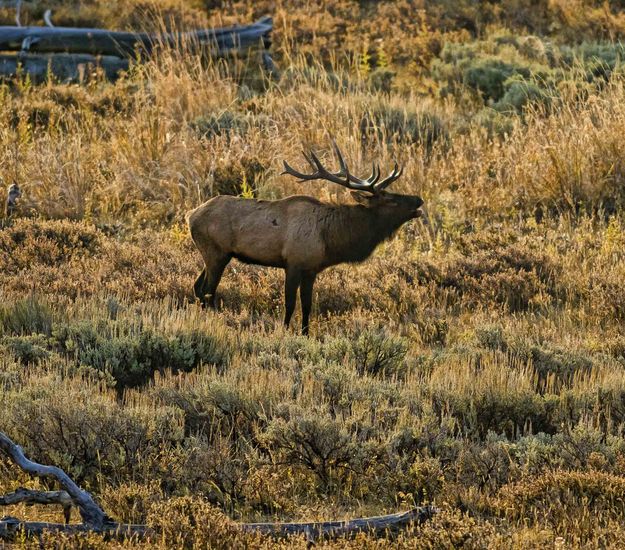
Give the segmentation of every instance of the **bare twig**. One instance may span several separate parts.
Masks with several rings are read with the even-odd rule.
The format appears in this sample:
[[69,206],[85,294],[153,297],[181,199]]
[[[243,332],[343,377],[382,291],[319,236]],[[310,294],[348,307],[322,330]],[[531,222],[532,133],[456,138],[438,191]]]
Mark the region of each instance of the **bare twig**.
[[46,25],[46,26],[50,27],[54,27],[55,26],[52,22],[51,18],[52,12],[49,8],[44,13],[43,18]]
[[17,27],[21,27],[21,19],[20,21],[21,10],[22,0],[17,0],[16,5],[16,14],[15,19]]

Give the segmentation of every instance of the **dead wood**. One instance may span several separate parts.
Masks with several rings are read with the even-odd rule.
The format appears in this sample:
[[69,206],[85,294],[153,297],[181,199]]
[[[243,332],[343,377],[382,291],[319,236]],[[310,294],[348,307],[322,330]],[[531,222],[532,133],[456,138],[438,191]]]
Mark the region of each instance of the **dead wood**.
[[[110,519],[95,501],[89,493],[79,488],[75,483],[64,471],[57,467],[39,464],[25,457],[22,448],[0,431],[0,449],[18,466],[23,470],[38,477],[54,477],[64,490],[58,491],[37,491],[25,489],[19,489],[12,493],[0,497],[0,505],[9,505],[24,502],[30,504],[61,504],[66,512],[66,523],[70,520],[67,512],[73,504],[79,509],[83,524],[68,524],[22,521],[13,517],[4,517],[0,519],[0,540],[10,539],[23,532],[26,536],[39,535],[45,531],[52,531],[68,533],[93,532],[112,537],[135,537],[144,538],[155,534],[153,530],[144,525],[120,524]],[[243,532],[256,532],[277,537],[305,534],[309,540],[350,536],[360,532],[382,535],[405,528],[414,523],[420,523],[430,518],[437,511],[432,506],[414,508],[409,511],[387,515],[339,521],[292,523],[243,523],[238,525]]]
[[105,535],[109,538],[127,538],[132,537],[141,538],[145,538],[155,534],[153,530],[144,525],[136,525],[111,523],[104,525],[100,528],[96,528],[82,524],[70,524],[39,522],[22,521],[16,518],[7,516],[0,519],[0,540],[11,540],[17,535],[22,533],[28,537],[37,536],[45,532],[61,532],[69,534],[85,532],[91,532]]
[[67,492],[74,503],[78,508],[84,524],[87,526],[95,528],[101,528],[111,521],[104,512],[96,503],[90,494],[82,489],[60,468],[53,466],[43,465],[30,460],[25,456],[22,448],[7,437],[4,433],[0,432],[0,449],[19,467],[26,472],[37,477],[51,477],[55,478],[63,490]]
[[380,535],[390,532],[394,532],[407,527],[413,523],[420,523],[432,517],[436,511],[434,507],[426,506],[424,507],[417,507],[405,512],[379,516],[339,521],[315,522],[280,523],[253,523],[241,524],[242,530],[250,532],[258,532],[275,536],[284,536],[304,534],[311,540],[349,536],[362,532]]
[[107,79],[114,80],[122,72],[129,69],[129,60],[111,56],[95,56],[88,54],[55,54],[51,55],[37,54],[11,54],[7,55],[0,55],[0,78],[12,78],[20,74],[28,74],[33,82],[43,82],[52,75],[61,81],[82,82],[96,71],[101,71]]
[[183,32],[163,33],[126,32],[101,29],[58,27],[28,27],[0,26],[0,51],[17,51],[37,53],[61,52],[66,53],[79,53],[95,55],[108,55],[129,58],[136,58],[138,54],[149,54],[158,46],[178,47],[183,46],[190,49],[209,48],[213,53],[222,54],[236,50],[243,50],[261,44],[264,49],[270,48],[270,35],[272,28],[272,18],[266,17],[252,24],[248,25]]
[[0,496],[0,505],[6,506],[21,503],[26,503],[27,505],[40,504],[58,504],[62,506],[66,525],[70,520],[73,501],[69,494],[65,491],[39,491],[23,488],[19,488],[12,493]]

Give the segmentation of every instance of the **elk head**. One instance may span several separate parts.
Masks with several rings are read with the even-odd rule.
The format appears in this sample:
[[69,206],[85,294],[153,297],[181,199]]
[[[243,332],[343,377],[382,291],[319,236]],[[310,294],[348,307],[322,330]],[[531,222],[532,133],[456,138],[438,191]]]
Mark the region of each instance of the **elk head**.
[[392,172],[382,180],[379,166],[373,163],[372,174],[366,179],[359,178],[350,173],[347,165],[339,148],[333,139],[332,145],[341,169],[337,172],[331,172],[326,169],[314,152],[303,153],[304,157],[313,170],[313,174],[306,174],[296,171],[284,160],[284,174],[288,174],[299,178],[300,182],[315,180],[326,180],[340,185],[350,190],[352,198],[358,203],[365,207],[379,209],[392,215],[394,213],[404,221],[421,216],[423,201],[420,196],[393,193],[386,191],[387,187],[401,176],[403,171],[396,162]]

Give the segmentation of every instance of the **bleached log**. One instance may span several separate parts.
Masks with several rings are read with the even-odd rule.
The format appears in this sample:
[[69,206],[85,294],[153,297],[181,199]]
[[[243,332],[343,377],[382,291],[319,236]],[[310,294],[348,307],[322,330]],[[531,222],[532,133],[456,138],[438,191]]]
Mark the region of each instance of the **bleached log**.
[[38,82],[44,81],[51,75],[62,81],[79,81],[92,71],[98,69],[102,70],[107,79],[114,80],[121,71],[129,70],[129,60],[110,56],[94,56],[87,54],[55,54],[51,55],[35,54],[19,54],[17,55],[0,55],[0,78],[13,78],[19,73],[28,74],[33,81]]
[[199,47],[209,48],[217,54],[222,54],[235,50],[241,50],[261,44],[267,49],[270,45],[270,35],[272,28],[272,18],[266,17],[250,25],[237,26],[184,32],[162,33],[127,32],[99,29],[35,26],[28,27],[0,26],[0,51],[26,51],[36,53],[62,52],[67,53],[78,53],[96,55],[108,55],[135,58],[139,50],[143,54],[149,54],[155,46],[164,45],[174,47],[185,46],[190,48]]
[[71,509],[73,505],[73,501],[69,494],[65,491],[39,491],[22,488],[19,488],[12,493],[0,496],[0,505],[6,506],[24,503],[28,505],[39,504],[49,505],[50,504],[57,504],[62,505],[66,524],[69,523],[71,516]]
[[429,506],[414,508],[405,512],[379,516],[339,521],[317,522],[275,523],[247,523],[239,525],[243,530],[249,532],[255,532],[281,537],[299,534],[305,534],[309,540],[315,540],[323,538],[333,538],[352,535],[362,532],[374,534],[383,534],[388,531],[392,532],[406,527],[413,523],[420,523],[430,518],[436,513],[436,508]]
[[96,528],[82,524],[68,524],[41,522],[22,521],[13,517],[4,517],[0,519],[0,540],[11,540],[19,533],[24,533],[27,537],[38,536],[45,532],[60,532],[70,534],[84,532],[90,532],[104,534],[111,537],[122,538],[134,537],[143,538],[154,535],[154,531],[145,525],[131,525],[112,523],[103,525],[101,528]]

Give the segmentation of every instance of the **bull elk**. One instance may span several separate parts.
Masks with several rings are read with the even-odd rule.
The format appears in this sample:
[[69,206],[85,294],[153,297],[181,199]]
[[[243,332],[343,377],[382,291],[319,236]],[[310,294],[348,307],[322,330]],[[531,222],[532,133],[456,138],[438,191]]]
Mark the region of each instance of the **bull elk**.
[[284,174],[295,176],[299,181],[326,180],[350,189],[356,204],[328,204],[309,196],[298,195],[272,201],[239,198],[231,196],[216,196],[187,214],[192,239],[203,257],[205,266],[194,285],[194,293],[203,305],[215,306],[215,293],[225,268],[232,258],[248,263],[285,269],[285,311],[284,324],[288,326],[295,308],[297,289],[300,289],[303,334],[308,334],[313,287],[317,275],[327,267],[346,262],[360,262],[369,257],[378,244],[389,238],[407,221],[420,216],[423,202],[420,197],[387,192],[386,188],[401,176],[402,171],[395,162],[394,171],[382,180],[379,167],[374,164],[371,176],[364,180],[351,174],[337,145],[332,142],[340,167],[338,172],[329,172],[313,152],[303,156],[314,171],[310,174],[300,173],[284,162]]

